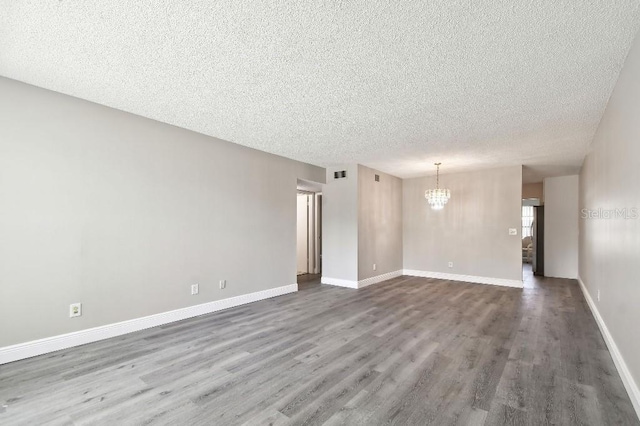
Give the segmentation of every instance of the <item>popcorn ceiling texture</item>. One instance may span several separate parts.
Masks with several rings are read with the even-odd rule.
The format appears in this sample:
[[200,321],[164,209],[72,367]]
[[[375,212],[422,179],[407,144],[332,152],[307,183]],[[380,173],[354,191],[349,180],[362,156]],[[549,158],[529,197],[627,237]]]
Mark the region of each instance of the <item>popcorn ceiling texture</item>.
[[443,173],[524,163],[529,180],[578,169],[581,164],[640,23],[638,0],[600,1],[404,1],[194,1],[0,0],[0,74],[8,77],[283,156],[323,166],[356,162],[402,177],[434,174],[433,161],[443,161]]

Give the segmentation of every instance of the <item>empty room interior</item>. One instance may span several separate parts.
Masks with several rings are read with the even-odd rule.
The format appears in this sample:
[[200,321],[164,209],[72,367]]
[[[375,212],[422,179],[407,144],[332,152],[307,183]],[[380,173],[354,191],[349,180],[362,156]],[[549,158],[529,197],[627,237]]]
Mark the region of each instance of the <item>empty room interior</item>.
[[640,4],[637,0],[606,1],[352,2],[209,2],[166,0],[154,3],[51,0],[32,2],[0,0],[0,425],[546,425],[640,425],[640,289],[636,267],[640,265]]

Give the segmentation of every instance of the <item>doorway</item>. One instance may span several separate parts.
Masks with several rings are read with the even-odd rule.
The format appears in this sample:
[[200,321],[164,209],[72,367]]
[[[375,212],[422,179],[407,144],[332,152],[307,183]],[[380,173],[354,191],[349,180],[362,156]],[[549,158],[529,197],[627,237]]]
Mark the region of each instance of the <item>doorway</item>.
[[299,180],[297,188],[297,207],[296,258],[297,280],[300,290],[300,285],[304,283],[306,288],[309,284],[319,284],[322,268],[322,188],[320,184],[309,182]]
[[312,260],[310,257],[312,247],[310,247],[311,234],[310,223],[311,225],[310,214],[311,194],[298,192],[297,197],[297,275],[309,274],[311,268]]
[[[544,275],[544,258],[543,254],[544,246],[544,185],[542,180],[534,181],[528,180],[526,184],[523,180],[522,189],[522,251],[523,279],[525,286],[533,281],[533,275]],[[523,178],[527,175],[530,180],[536,173],[523,166]]]
[[544,275],[543,237],[544,233],[544,209],[539,198],[522,199],[522,228],[521,232],[522,238],[522,250],[523,280],[525,283],[533,278],[534,275]]

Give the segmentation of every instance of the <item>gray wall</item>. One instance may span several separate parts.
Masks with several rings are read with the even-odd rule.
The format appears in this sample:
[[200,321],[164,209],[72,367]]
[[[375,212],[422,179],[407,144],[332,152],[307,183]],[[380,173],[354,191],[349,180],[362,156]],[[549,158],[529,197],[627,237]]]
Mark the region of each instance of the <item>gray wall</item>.
[[[247,148],[0,77],[0,347],[295,283],[296,279],[296,178],[324,182],[326,170]],[[83,317],[68,319],[69,303],[83,302]],[[200,284],[200,294],[192,297],[189,292],[191,283]],[[229,280],[226,290],[218,290],[219,279]]]
[[[401,270],[403,265],[402,249],[402,179],[359,165],[358,170],[358,277],[359,280]],[[380,182],[375,181],[375,174],[380,176]],[[376,270],[372,270],[375,262]]]
[[[582,209],[599,210],[640,208],[640,95],[640,38],[637,37],[622,70],[581,171],[580,178],[580,197],[579,274],[621,353],[636,383],[640,385],[640,340],[638,336],[640,289],[638,278],[640,259],[640,219],[611,218],[607,219],[585,218]],[[598,289],[600,293],[600,301],[596,301]]]
[[[426,189],[435,188],[436,176],[403,180],[403,243],[404,269],[466,275],[514,280],[522,280],[521,251],[521,210],[522,168],[518,166],[467,173],[440,175],[441,186],[451,189],[451,199],[442,211],[433,211],[423,196]],[[509,236],[508,228],[517,228],[518,236]],[[448,268],[448,261],[454,261],[454,268]]]
[[[326,184],[323,189],[323,231],[322,276],[334,279],[353,281],[358,281],[358,164],[352,164],[340,167],[328,168],[326,174]],[[347,178],[334,180],[333,173],[338,170],[347,170]]]
[[579,209],[578,204],[579,180],[578,175],[549,178],[544,180],[545,205],[544,240],[544,276],[575,279],[578,275],[578,225]]

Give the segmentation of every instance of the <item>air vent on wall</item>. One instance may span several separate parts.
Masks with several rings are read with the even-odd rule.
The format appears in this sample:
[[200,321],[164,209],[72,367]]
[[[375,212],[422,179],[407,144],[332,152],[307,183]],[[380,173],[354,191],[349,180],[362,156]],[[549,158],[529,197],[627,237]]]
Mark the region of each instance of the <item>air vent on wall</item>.
[[342,170],[344,171],[338,171],[334,172],[334,179],[338,179],[345,178],[347,177],[347,173],[346,170]]
[[377,174],[375,174],[375,181],[378,182],[380,181],[380,176]]

